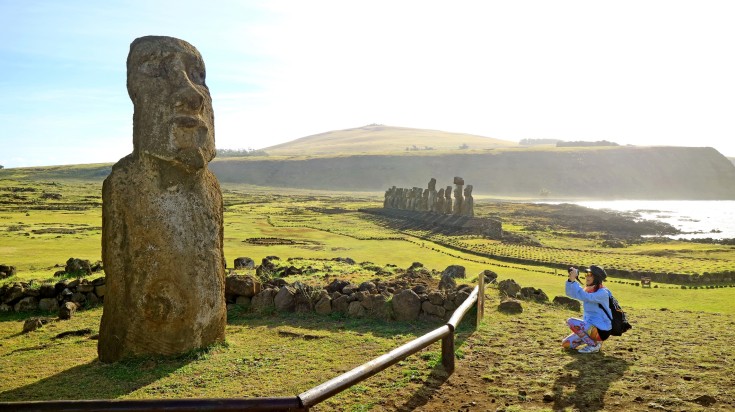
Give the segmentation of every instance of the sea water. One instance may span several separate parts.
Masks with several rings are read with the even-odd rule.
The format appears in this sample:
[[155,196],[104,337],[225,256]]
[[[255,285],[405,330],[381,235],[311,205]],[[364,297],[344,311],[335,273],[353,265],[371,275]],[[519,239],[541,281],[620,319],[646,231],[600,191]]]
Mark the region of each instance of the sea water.
[[618,200],[616,201],[592,201],[570,202],[590,208],[632,213],[637,219],[654,220],[668,223],[682,232],[678,235],[668,236],[672,238],[711,238],[716,239],[735,238],[735,201],[656,201]]

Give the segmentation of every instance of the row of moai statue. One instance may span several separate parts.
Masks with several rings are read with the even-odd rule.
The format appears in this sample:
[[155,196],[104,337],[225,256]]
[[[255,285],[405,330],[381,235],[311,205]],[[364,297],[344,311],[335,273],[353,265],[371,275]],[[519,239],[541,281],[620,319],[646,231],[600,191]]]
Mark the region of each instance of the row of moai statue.
[[454,199],[452,199],[452,187],[450,186],[436,190],[436,179],[433,178],[429,181],[427,190],[419,187],[407,188],[398,188],[394,186],[385,191],[384,208],[417,211],[422,211],[450,215],[474,217],[474,203],[472,195],[473,185],[464,186],[464,180],[460,177],[454,177]]

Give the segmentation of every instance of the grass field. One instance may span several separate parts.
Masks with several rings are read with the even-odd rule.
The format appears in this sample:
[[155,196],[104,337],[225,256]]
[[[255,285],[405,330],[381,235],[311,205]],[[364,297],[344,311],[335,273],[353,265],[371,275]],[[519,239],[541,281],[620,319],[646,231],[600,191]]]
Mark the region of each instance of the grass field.
[[[550,305],[526,303],[521,315],[504,315],[495,310],[500,297],[489,287],[485,322],[477,331],[465,325],[460,329],[456,373],[447,377],[440,365],[438,344],[325,402],[315,410],[558,410],[703,410],[701,395],[715,398],[714,411],[735,409],[735,382],[731,371],[735,358],[730,349],[734,336],[735,288],[683,289],[676,285],[658,284],[647,290],[628,280],[612,278],[607,284],[629,313],[635,329],[606,343],[604,352],[581,361],[581,355],[562,353],[557,344],[568,332],[563,321],[576,313]],[[24,319],[42,314],[0,313],[0,401],[53,399],[293,396],[354,367],[438,326],[419,322],[414,324],[279,313],[255,315],[231,309],[228,317],[227,344],[177,358],[153,358],[108,365],[96,361],[96,341],[91,338],[98,330],[101,307],[82,311],[70,321],[53,321],[33,333],[19,334]],[[479,272],[488,268],[523,285],[541,288],[551,297],[562,295],[565,275],[548,266],[501,262],[471,253],[498,244],[475,238],[450,238],[398,232],[366,217],[356,209],[378,206],[383,199],[368,194],[292,191],[225,185],[225,255],[229,264],[240,255],[259,260],[272,255],[317,267],[314,273],[288,278],[318,285],[336,277],[360,281],[375,278],[376,274],[358,263],[371,262],[383,268],[392,263],[402,269],[417,261],[438,272],[455,263],[466,267],[472,283]],[[99,182],[77,181],[44,182],[16,179],[0,181],[0,196],[11,201],[0,204],[0,264],[16,265],[19,274],[3,283],[22,280],[53,281],[53,274],[70,256],[95,261],[100,258],[101,199]],[[508,247],[507,255],[524,254],[537,261],[543,253],[558,261],[657,268],[673,261],[686,262],[697,274],[718,266],[734,269],[735,251],[732,247],[671,242],[634,244],[622,250],[601,249],[598,238],[576,238],[550,231],[532,233],[543,247]],[[528,234],[528,222],[513,222],[511,213],[501,214],[506,229]],[[337,257],[351,257],[357,265],[320,261]],[[59,333],[86,330],[81,336],[55,338]],[[261,238],[280,239],[282,244],[258,244]],[[667,256],[652,259],[656,250],[666,250]]]

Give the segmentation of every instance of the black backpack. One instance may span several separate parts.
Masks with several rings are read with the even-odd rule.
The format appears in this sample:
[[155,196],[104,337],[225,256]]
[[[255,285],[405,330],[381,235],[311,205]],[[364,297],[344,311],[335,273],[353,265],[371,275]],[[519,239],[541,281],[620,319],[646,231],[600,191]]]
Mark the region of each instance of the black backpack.
[[[628,322],[626,314],[621,308],[618,302],[608,290],[609,298],[609,312],[600,304],[598,304],[611,321],[612,327],[610,334],[614,336],[621,336],[625,332],[632,328],[632,325]],[[612,312],[612,317],[608,314]]]

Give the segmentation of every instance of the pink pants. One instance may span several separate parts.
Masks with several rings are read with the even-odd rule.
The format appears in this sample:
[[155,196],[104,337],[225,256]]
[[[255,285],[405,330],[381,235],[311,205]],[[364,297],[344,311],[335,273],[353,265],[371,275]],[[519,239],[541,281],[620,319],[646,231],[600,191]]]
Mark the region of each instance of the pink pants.
[[587,325],[583,320],[574,318],[567,319],[567,324],[573,333],[562,340],[562,347],[569,349],[574,349],[583,344],[593,346],[602,340],[600,337],[596,327]]

